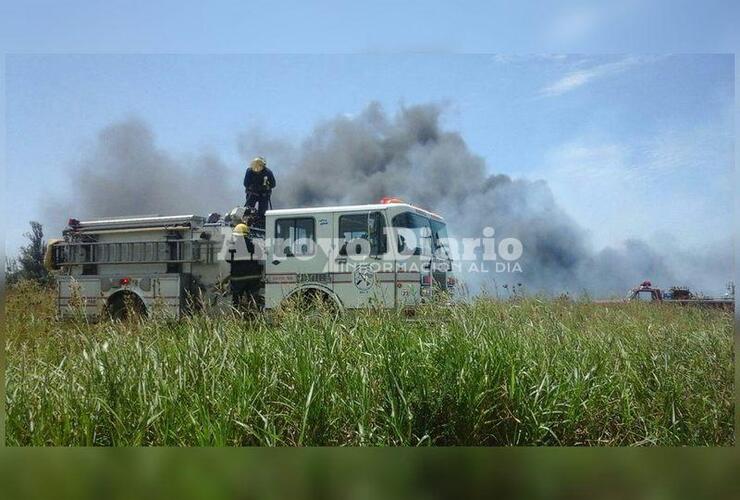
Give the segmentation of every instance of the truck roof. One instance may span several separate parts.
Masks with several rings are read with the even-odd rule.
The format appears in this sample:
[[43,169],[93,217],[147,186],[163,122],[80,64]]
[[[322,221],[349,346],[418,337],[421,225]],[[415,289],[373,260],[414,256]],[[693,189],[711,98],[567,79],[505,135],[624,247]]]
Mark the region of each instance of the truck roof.
[[[69,230],[76,232],[89,233],[98,233],[104,231],[137,230],[153,228],[167,229],[201,227],[204,223],[206,218],[188,213],[187,215],[160,216],[159,215],[111,217],[80,221],[70,218]],[[437,214],[407,203],[384,203],[380,204],[373,204],[281,209],[267,210],[267,216],[285,216],[311,214],[379,210],[384,210],[390,207],[403,207],[420,214],[441,222],[445,222],[443,218]]]
[[374,204],[352,205],[320,207],[300,208],[278,209],[268,210],[266,213],[267,216],[285,216],[292,215],[313,214],[331,212],[344,212],[374,210],[384,210],[392,206],[399,207],[405,207],[411,210],[439,221],[444,222],[444,219],[439,215],[410,204],[404,203],[387,203],[383,204]]

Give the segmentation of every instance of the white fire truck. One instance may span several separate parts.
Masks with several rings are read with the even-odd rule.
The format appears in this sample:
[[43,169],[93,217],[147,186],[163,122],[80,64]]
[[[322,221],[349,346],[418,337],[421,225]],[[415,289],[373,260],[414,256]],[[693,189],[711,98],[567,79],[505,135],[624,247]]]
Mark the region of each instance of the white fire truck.
[[269,210],[262,224],[249,226],[252,217],[243,206],[236,208],[223,217],[214,213],[207,217],[191,215],[112,218],[86,221],[70,220],[61,240],[51,240],[47,253],[47,266],[55,271],[58,285],[58,308],[63,317],[82,309],[90,319],[106,315],[122,317],[133,309],[145,314],[156,309],[176,318],[193,307],[225,308],[246,303],[266,310],[278,307],[291,297],[318,299],[337,309],[369,307],[412,307],[447,289],[454,281],[444,218],[397,199],[384,199],[380,204]]

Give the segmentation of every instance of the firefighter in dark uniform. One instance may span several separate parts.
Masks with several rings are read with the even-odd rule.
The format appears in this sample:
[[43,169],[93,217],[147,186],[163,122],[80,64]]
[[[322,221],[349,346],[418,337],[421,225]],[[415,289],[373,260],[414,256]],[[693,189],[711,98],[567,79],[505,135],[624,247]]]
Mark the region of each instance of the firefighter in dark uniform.
[[246,193],[246,202],[245,206],[256,210],[257,219],[263,220],[269,204],[272,190],[276,185],[275,178],[271,170],[267,167],[265,159],[260,156],[253,159],[245,174],[244,181],[244,185]]

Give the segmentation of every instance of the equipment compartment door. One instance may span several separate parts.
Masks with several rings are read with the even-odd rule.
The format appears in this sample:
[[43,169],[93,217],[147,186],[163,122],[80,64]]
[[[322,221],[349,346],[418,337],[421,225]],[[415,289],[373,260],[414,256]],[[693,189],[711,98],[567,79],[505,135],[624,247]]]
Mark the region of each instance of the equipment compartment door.
[[153,280],[154,290],[153,298],[146,301],[147,309],[151,311],[161,311],[170,316],[175,317],[179,317],[184,301],[181,275],[177,274],[165,275],[159,276]]
[[76,278],[69,276],[59,276],[57,279],[58,287],[58,309],[62,317],[68,317],[74,314],[75,309],[82,308],[87,317],[97,317],[102,311],[104,301],[101,297],[101,288],[100,277],[88,278],[82,277]]

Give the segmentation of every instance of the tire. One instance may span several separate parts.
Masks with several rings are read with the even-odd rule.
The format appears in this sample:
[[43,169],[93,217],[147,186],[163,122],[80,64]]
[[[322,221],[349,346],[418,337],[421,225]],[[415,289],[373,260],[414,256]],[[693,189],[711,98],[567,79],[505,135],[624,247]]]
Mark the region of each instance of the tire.
[[147,313],[146,307],[142,299],[134,293],[129,291],[125,291],[117,293],[110,297],[108,301],[107,312],[110,319],[114,321],[127,321],[136,318],[146,317]]
[[284,313],[290,311],[296,312],[305,319],[311,321],[318,319],[327,314],[333,317],[337,317],[341,309],[328,293],[310,287],[309,289],[299,290],[285,298],[280,305],[280,310]]
[[328,294],[320,290],[314,289],[309,289],[304,291],[294,298],[293,307],[297,308],[305,319],[310,321],[314,321],[319,319],[323,316],[328,314],[332,317],[336,317],[339,313],[339,309],[337,305]]

